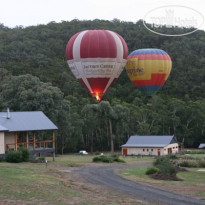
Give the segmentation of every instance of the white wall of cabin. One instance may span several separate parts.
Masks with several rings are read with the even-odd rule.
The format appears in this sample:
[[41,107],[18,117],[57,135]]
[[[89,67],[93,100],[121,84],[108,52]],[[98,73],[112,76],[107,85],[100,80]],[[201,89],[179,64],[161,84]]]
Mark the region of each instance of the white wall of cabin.
[[169,144],[168,146],[164,147],[164,151],[163,149],[164,155],[167,155],[168,153],[168,148],[171,148],[172,150],[172,154],[175,154],[179,152],[179,144],[177,143],[173,143],[175,144]]
[[0,132],[0,154],[5,154],[5,136],[4,132]]
[[[5,146],[6,148],[6,144],[16,143],[15,142],[15,133],[11,133],[13,132],[9,133],[5,133]],[[15,149],[15,145],[9,145],[10,149]]]

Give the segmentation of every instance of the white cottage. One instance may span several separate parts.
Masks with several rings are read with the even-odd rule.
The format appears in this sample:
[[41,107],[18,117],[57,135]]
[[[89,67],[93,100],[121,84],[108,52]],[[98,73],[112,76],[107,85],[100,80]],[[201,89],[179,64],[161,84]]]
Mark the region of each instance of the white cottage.
[[121,146],[122,148],[122,155],[153,155],[158,156],[170,154],[174,154],[178,153],[179,149],[179,145],[174,137],[175,136],[131,136],[127,142],[127,143]]

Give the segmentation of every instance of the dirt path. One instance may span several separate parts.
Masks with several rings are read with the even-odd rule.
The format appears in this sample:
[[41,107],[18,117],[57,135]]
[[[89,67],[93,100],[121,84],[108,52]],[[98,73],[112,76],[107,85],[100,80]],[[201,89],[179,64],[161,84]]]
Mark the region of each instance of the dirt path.
[[[123,178],[117,175],[114,171],[118,169],[126,168],[129,166],[125,166],[115,165],[114,166],[110,166],[90,167],[86,167],[80,168],[76,170],[75,171],[88,181],[94,184],[102,185],[113,189],[125,193],[130,194],[150,204],[159,204],[180,205],[192,205],[205,204],[205,201],[203,201],[184,196],[165,191],[138,183],[133,182]],[[137,165],[137,167],[144,167],[148,166],[148,164],[145,164],[141,165]]]

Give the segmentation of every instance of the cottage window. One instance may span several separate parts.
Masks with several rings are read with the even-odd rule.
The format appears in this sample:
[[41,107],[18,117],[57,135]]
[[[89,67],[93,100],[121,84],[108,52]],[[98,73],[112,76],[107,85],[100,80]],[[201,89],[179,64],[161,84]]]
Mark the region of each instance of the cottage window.
[[145,149],[142,150],[145,151]]
[[166,151],[166,149],[163,150]]
[[153,151],[153,149],[150,150]]
[[149,149],[146,150],[149,151]]

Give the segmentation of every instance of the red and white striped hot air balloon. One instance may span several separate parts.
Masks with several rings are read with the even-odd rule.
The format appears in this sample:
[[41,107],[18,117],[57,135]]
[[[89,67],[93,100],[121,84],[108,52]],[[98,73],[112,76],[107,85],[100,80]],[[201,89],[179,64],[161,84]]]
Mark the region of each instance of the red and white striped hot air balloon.
[[67,45],[66,50],[66,58],[69,66],[71,70],[74,75],[78,80],[89,92],[93,97],[100,101],[102,97],[113,83],[114,83],[121,73],[126,63],[128,52],[127,46],[123,38],[118,34],[114,32],[107,30],[87,30],[78,33],[71,37]]

